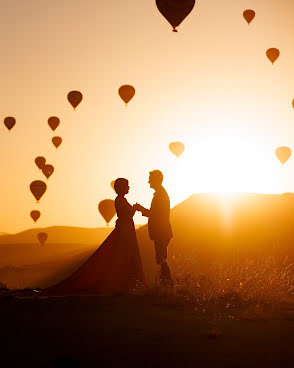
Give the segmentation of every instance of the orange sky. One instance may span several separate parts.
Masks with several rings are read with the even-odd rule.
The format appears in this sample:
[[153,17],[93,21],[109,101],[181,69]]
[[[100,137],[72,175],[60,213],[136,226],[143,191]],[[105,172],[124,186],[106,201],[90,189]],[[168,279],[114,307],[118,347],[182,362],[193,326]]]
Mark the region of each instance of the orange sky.
[[[0,16],[1,76],[1,122],[7,116],[14,116],[17,122],[10,134],[4,125],[0,126],[1,171],[2,175],[0,190],[0,231],[15,232],[34,226],[69,225],[90,227],[103,226],[104,222],[97,210],[97,203],[104,198],[116,198],[109,182],[119,176],[129,178],[131,189],[128,199],[132,203],[137,201],[148,207],[153,194],[148,185],[148,171],[160,168],[165,176],[165,183],[173,206],[194,192],[225,191],[237,191],[271,193],[294,191],[294,165],[293,156],[283,167],[274,156],[275,147],[286,145],[294,150],[294,111],[291,105],[294,94],[294,45],[293,1],[279,0],[234,1],[198,0],[192,12],[181,25],[178,33],[173,33],[170,26],[158,11],[154,1],[144,0],[105,1],[95,0],[11,0],[2,4]],[[46,180],[34,163],[35,156],[46,156],[47,162],[54,165],[55,171],[48,183],[48,189],[38,205],[28,188],[32,180]],[[123,84],[132,84],[136,89],[136,95],[126,108],[116,91]],[[75,112],[65,98],[70,90],[80,90],[85,97]],[[182,141],[187,148],[178,160],[170,152],[167,147],[171,141]],[[280,57],[273,66],[264,55],[269,47],[280,48]],[[247,8],[253,8],[257,15],[249,27],[241,14]],[[53,115],[58,116],[62,122],[54,133],[48,128],[47,119]],[[42,214],[36,225],[28,215],[32,209],[39,209]],[[56,134],[64,139],[57,151],[50,140]],[[146,222],[140,215],[135,216],[136,223]]]

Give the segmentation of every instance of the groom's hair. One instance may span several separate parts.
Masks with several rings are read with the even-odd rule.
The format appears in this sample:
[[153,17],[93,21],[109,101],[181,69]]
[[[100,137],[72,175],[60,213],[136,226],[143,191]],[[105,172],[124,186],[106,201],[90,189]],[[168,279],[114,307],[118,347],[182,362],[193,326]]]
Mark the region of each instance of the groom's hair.
[[159,184],[162,184],[163,180],[163,175],[161,171],[159,170],[152,170],[154,171],[150,171],[149,174],[151,176],[155,178]]

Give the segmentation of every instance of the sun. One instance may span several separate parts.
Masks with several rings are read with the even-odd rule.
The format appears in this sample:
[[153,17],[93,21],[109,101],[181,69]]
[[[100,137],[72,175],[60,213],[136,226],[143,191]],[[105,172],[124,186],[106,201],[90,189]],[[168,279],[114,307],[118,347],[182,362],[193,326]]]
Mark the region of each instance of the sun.
[[222,134],[212,135],[205,139],[199,144],[195,144],[186,145],[186,151],[168,167],[166,178],[166,184],[171,194],[172,201],[177,204],[195,192],[202,193],[234,193],[238,192],[259,193],[276,193],[286,191],[282,184],[282,179],[284,167],[278,161],[274,155],[274,150],[259,141],[255,141],[250,137],[227,132]]

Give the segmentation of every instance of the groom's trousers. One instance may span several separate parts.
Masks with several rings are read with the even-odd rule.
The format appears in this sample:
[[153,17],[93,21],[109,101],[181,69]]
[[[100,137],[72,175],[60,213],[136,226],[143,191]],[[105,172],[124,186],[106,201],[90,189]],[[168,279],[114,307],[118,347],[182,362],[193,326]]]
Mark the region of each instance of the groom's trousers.
[[165,241],[167,240],[154,240],[155,249],[156,257],[156,261],[160,269],[160,281],[162,285],[167,285],[171,286],[173,285],[173,281],[171,275],[170,269],[167,260],[167,248],[170,241],[171,240]]

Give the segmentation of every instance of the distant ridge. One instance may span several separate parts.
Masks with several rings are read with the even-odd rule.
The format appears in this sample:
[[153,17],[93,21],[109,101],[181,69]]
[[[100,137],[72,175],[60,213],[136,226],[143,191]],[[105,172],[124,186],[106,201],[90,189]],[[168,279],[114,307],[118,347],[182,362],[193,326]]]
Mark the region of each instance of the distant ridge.
[[5,234],[0,237],[0,244],[21,244],[26,243],[33,244],[38,243],[37,234],[40,232],[45,232],[48,234],[48,238],[47,242],[52,244],[57,243],[78,243],[88,245],[100,244],[110,233],[113,229],[112,227],[90,228],[75,227],[65,226],[52,226],[52,227],[29,229],[16,234]]

